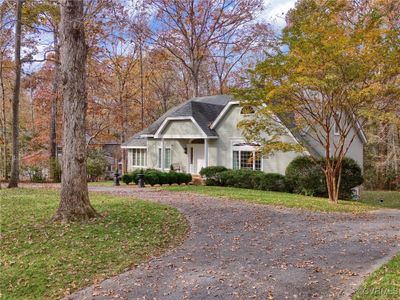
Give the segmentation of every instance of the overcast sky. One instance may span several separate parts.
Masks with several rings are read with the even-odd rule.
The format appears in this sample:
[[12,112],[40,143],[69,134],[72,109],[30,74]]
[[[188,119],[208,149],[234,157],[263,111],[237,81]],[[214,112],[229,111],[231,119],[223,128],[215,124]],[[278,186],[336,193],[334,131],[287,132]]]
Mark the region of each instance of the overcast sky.
[[271,23],[276,30],[278,30],[282,29],[285,24],[285,15],[288,10],[294,7],[296,0],[264,0],[265,2],[265,8],[263,14],[263,18]]

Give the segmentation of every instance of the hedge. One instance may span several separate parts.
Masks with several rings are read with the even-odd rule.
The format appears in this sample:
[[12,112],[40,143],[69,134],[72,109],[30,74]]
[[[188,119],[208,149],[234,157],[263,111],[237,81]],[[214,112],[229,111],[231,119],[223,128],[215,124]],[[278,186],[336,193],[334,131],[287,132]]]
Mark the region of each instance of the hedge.
[[[286,169],[286,176],[274,173],[264,173],[260,171],[256,171],[244,169],[236,170],[229,170],[222,166],[218,166],[203,168],[200,173],[205,181],[205,184],[211,186],[223,186],[271,191],[297,193],[311,196],[328,197],[326,185],[325,175],[322,168],[325,161],[321,158],[317,163],[308,156],[300,156],[292,161]],[[339,195],[340,199],[351,199],[353,188],[363,183],[363,178],[360,166],[352,159],[344,158],[342,167],[340,191]]]
[[168,184],[170,185],[175,184],[189,184],[192,180],[191,174],[185,173],[178,173],[173,171],[167,172],[163,172],[159,170],[155,169],[147,169],[145,170],[141,169],[137,169],[132,172],[124,174],[121,179],[124,183],[128,184],[132,183],[138,184],[138,174],[144,174],[144,178],[145,184],[149,184],[149,185],[153,186],[157,184],[161,185]]
[[200,173],[205,180],[205,185],[216,186],[222,186],[242,188],[272,191],[287,192],[288,190],[286,186],[285,176],[273,173],[265,173],[261,171],[255,171],[246,169],[234,170],[229,170],[221,166],[214,167],[203,168]]
[[222,166],[212,166],[204,168],[203,167],[200,171],[200,174],[203,178],[205,180],[205,184],[207,185],[214,186],[220,185],[220,180],[219,175],[220,173],[228,170],[226,167]]
[[[322,168],[326,160],[322,159],[316,162],[306,156],[302,156],[293,160],[286,169],[286,176],[287,184],[291,192],[313,196],[328,197],[325,175]],[[363,182],[363,178],[361,169],[357,162],[350,158],[344,158],[342,165],[340,190],[339,193],[339,199],[351,199],[352,195],[352,188],[361,185]]]

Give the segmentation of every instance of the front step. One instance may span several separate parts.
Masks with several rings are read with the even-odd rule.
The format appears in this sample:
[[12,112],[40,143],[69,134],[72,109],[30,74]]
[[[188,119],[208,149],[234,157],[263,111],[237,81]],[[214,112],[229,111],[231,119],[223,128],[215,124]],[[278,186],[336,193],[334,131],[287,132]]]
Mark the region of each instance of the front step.
[[204,180],[203,179],[200,175],[196,174],[192,174],[192,184],[195,185],[202,185],[204,184]]

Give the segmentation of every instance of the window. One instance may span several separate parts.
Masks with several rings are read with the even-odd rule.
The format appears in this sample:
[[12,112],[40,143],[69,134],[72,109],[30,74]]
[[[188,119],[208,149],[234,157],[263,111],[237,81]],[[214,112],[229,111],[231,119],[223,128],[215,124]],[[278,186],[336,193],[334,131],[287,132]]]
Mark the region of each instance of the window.
[[132,149],[132,165],[135,166],[143,167],[147,165],[147,149],[142,149]]
[[233,169],[246,169],[257,170],[261,170],[261,153],[257,151],[244,151],[238,150],[240,151],[233,151]]
[[[171,148],[165,148],[164,151],[164,169],[169,169],[171,165],[172,161],[171,154]],[[162,148],[158,148],[158,168],[162,169]]]

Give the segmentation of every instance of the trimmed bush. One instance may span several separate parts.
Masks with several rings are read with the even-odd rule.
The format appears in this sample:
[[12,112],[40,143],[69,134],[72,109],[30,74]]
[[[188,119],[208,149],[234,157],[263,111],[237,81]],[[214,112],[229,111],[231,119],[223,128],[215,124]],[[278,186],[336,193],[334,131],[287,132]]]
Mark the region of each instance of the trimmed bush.
[[288,166],[286,170],[286,178],[289,190],[294,193],[307,195],[310,196],[325,196],[327,192],[325,181],[325,176],[320,166],[313,161],[310,157],[306,156],[301,156],[294,159]]
[[275,173],[265,173],[258,175],[256,179],[257,183],[256,189],[264,190],[266,191],[287,192],[288,190],[286,184],[286,179],[283,175]]
[[252,189],[256,188],[259,176],[263,174],[261,171],[257,171],[242,169],[238,170],[230,170],[222,172],[218,174],[219,178],[218,184],[222,186],[228,186],[232,187]]
[[128,185],[132,182],[133,182],[133,179],[131,174],[127,173],[125,174],[121,177],[121,181]]
[[360,185],[364,182],[364,177],[363,179],[361,168],[356,161],[350,158],[344,158],[342,166],[341,180],[339,197],[342,199],[352,199],[352,189]]
[[[291,191],[295,193],[303,194],[313,196],[328,197],[325,175],[322,169],[324,163],[324,159],[320,159],[317,163],[307,156],[302,156],[293,160],[286,169],[286,179]],[[351,199],[352,195],[352,188],[361,185],[363,182],[363,178],[360,166],[352,158],[344,158],[342,165],[341,180],[339,196],[340,199]]]
[[147,169],[145,170],[141,169],[137,169],[133,171],[122,176],[122,181],[127,184],[133,182],[138,185],[138,174],[144,174],[145,185],[146,184],[153,186],[157,184],[163,185],[168,184],[170,185],[175,184],[187,184],[191,182],[192,178],[191,174],[185,173],[178,173],[174,171],[167,172],[163,172],[159,170],[155,169]]
[[205,184],[209,186],[216,186],[221,185],[220,174],[221,173],[228,170],[226,167],[222,166],[212,166],[204,168],[203,167],[200,171],[200,175],[205,179]]
[[161,186],[165,184],[169,184],[169,173],[164,172],[160,172],[159,177],[159,183]]
[[156,185],[154,184],[159,184],[160,180],[159,181],[160,176],[159,173],[161,173],[160,171],[152,169],[147,169],[144,174],[145,183],[149,184],[152,186]]
[[184,182],[187,186],[192,180],[192,175],[189,173],[183,173],[185,174],[185,178]]
[[178,179],[177,173],[174,171],[170,171],[168,174],[168,184],[171,185],[177,183]]

